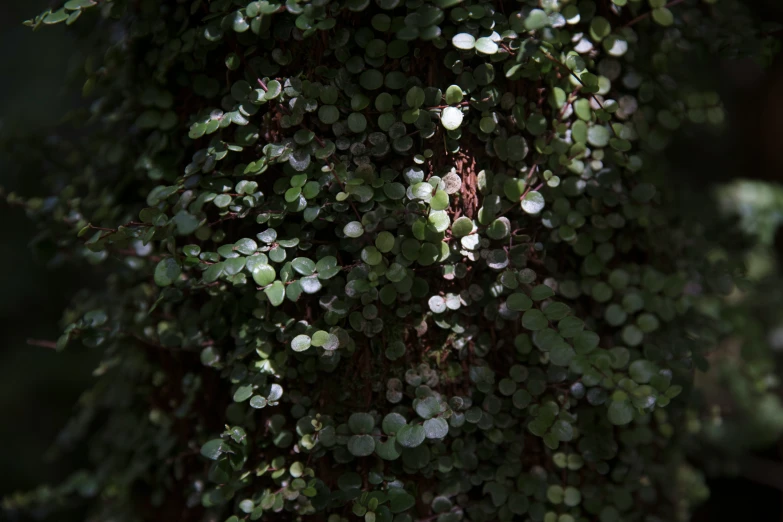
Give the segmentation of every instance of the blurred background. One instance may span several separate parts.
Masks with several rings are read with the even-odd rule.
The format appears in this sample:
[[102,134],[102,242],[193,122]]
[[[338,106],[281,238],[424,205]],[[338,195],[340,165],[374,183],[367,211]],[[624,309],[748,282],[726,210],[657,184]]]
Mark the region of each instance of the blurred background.
[[[0,426],[0,498],[16,490],[29,490],[43,483],[55,484],[83,464],[84,451],[77,451],[54,460],[47,453],[71,414],[81,392],[90,385],[91,373],[100,355],[78,347],[59,353],[47,347],[27,345],[27,339],[53,341],[61,334],[59,322],[63,310],[77,289],[84,286],[88,275],[69,268],[51,268],[34,256],[28,244],[38,231],[21,210],[0,202],[0,270],[2,286],[0,290],[0,409],[2,420]],[[3,79],[0,83],[0,125],[5,132],[23,133],[54,124],[71,108],[82,102],[78,87],[64,81],[83,45],[62,25],[34,33],[20,23],[49,7],[46,0],[26,0],[22,2],[0,1],[0,69]],[[38,186],[37,173],[20,169],[13,160],[13,151],[0,152],[0,185],[23,194],[34,194]],[[83,520],[78,511],[72,511],[68,520]]]
[[[696,522],[736,521],[750,516],[759,521],[783,521],[783,445],[776,435],[783,427],[783,409],[779,402],[761,403],[758,397],[773,389],[778,396],[783,330],[775,328],[783,301],[778,265],[783,249],[783,241],[774,238],[783,214],[783,134],[778,127],[783,118],[783,59],[766,72],[749,60],[720,65],[709,81],[718,86],[729,111],[729,132],[720,135],[685,135],[670,151],[685,191],[697,195],[717,181],[726,184],[718,191],[720,203],[728,213],[738,214],[744,228],[757,240],[745,253],[749,281],[769,281],[768,296],[751,293],[729,296],[733,301],[726,318],[742,332],[718,348],[723,355],[746,350],[751,362],[739,366],[729,355],[720,360],[704,384],[706,404],[716,401],[727,382],[742,383],[750,388],[732,390],[734,404],[725,404],[721,414],[734,414],[734,424],[708,426],[705,447],[692,448],[692,460],[697,467],[709,470],[711,495],[694,516]],[[58,338],[60,315],[76,291],[91,283],[89,273],[68,267],[51,267],[35,256],[30,244],[37,232],[22,210],[0,203],[0,272],[3,284],[0,296],[0,426],[0,497],[44,484],[55,484],[86,463],[84,447],[52,459],[50,448],[73,411],[81,392],[89,387],[99,354],[74,344],[60,354],[45,345]],[[0,82],[0,134],[22,134],[57,124],[69,109],[83,104],[78,81],[63,81],[73,75],[87,44],[62,24],[34,33],[20,23],[48,7],[48,0],[0,1],[0,67],[5,81]],[[15,164],[13,149],[0,152],[0,186],[23,195],[38,195],[38,175]],[[780,0],[758,0],[763,17],[781,16]],[[58,522],[83,521],[84,515],[78,506],[56,516]],[[741,448],[749,456],[735,461],[730,448]],[[755,181],[736,182],[741,176]],[[745,372],[740,380],[733,372]]]

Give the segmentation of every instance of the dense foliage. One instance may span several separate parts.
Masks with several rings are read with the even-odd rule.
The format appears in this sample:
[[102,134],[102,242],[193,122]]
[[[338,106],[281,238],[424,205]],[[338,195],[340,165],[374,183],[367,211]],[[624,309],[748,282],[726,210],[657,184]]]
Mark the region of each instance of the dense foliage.
[[56,258],[77,258],[106,279],[76,300],[57,348],[79,341],[105,353],[95,382],[60,442],[88,437],[94,466],[59,486],[5,500],[8,510],[39,503],[51,507],[76,495],[92,498],[95,520],[260,520],[471,521],[600,522],[686,520],[692,503],[706,495],[700,477],[685,461],[683,448],[695,422],[688,407],[694,375],[729,324],[705,305],[734,290],[731,256],[705,254],[717,248],[707,224],[683,216],[662,152],[680,129],[724,124],[721,99],[691,68],[719,54],[749,53],[766,58],[765,40],[737,0],[684,0],[383,0],[309,1],[187,0],[70,0],[28,22],[33,27],[84,20],[102,44],[86,65],[85,95],[93,101],[73,119],[86,123],[80,135],[62,134],[37,147],[62,164],[52,172],[51,196],[40,199],[7,198],[44,222],[42,239]]

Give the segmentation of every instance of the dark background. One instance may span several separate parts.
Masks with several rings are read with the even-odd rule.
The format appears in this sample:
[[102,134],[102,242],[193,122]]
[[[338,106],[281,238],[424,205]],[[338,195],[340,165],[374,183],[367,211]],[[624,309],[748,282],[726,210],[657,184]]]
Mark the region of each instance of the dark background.
[[[27,490],[43,483],[55,484],[76,467],[83,464],[82,450],[55,461],[46,458],[45,454],[72,413],[81,392],[88,387],[98,354],[76,346],[60,353],[47,348],[27,345],[26,339],[56,340],[60,332],[59,321],[63,310],[76,290],[84,284],[88,275],[71,269],[50,268],[33,256],[29,243],[37,229],[21,210],[0,204],[0,350],[0,498],[16,490]],[[45,9],[49,3],[43,0],[0,1],[0,124],[5,132],[22,133],[56,123],[70,107],[81,102],[78,90],[64,81],[72,60],[78,56],[81,43],[63,26],[48,27],[35,33],[20,23]],[[39,173],[22,169],[14,163],[12,150],[9,155],[0,153],[0,186],[24,194],[35,194],[39,186]]]
[[[60,333],[59,320],[73,293],[89,282],[89,269],[52,268],[35,258],[28,244],[37,230],[20,209],[0,203],[0,270],[2,284],[0,295],[0,420],[0,498],[15,491],[31,489],[43,483],[55,484],[70,472],[85,464],[84,447],[53,461],[45,454],[72,413],[81,392],[90,386],[92,371],[100,354],[72,344],[64,353],[28,344],[27,339],[54,341]],[[20,23],[48,7],[48,0],[26,0],[19,2],[0,0],[0,69],[4,81],[0,82],[0,126],[4,132],[22,133],[54,124],[71,108],[82,103],[78,86],[64,80],[86,45],[62,24],[34,32]],[[744,479],[711,480],[712,498],[698,510],[694,521],[707,522],[744,520],[750,515],[759,522],[781,520],[781,496],[779,490]],[[27,195],[37,195],[39,173],[22,169],[14,163],[12,153],[0,156],[0,187]],[[732,89],[748,89],[747,70],[738,69],[731,79]],[[83,513],[76,509],[57,517],[59,522],[83,520]],[[733,100],[741,113],[751,96],[740,94]],[[770,460],[779,461],[777,448],[770,448],[765,456]]]

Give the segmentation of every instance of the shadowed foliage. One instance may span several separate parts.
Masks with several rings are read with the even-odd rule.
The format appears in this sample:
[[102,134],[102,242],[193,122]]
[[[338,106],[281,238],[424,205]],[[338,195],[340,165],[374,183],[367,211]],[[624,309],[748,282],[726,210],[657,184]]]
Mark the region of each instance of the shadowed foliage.
[[48,180],[35,196],[5,195],[41,225],[37,246],[62,263],[76,263],[97,282],[73,299],[54,349],[83,345],[102,353],[94,387],[85,393],[61,440],[88,440],[90,465],[56,486],[8,496],[3,507],[10,513],[49,511],[85,498],[93,520],[362,520],[366,522],[459,521],[611,522],[685,520],[708,493],[696,463],[705,456],[701,443],[745,449],[768,439],[733,441],[742,424],[710,425],[716,402],[755,405],[770,441],[783,431],[783,410],[773,391],[774,362],[765,347],[749,351],[748,374],[731,376],[733,387],[722,389],[721,373],[698,373],[728,357],[724,372],[741,366],[736,337],[741,330],[746,346],[763,346],[767,317],[735,305],[737,293],[759,292],[758,282],[744,278],[742,251],[755,240],[717,209],[704,190],[696,204],[672,181],[678,165],[666,152],[683,134],[724,131],[727,111],[710,72],[720,59],[751,57],[767,65],[775,49],[770,30],[735,0],[488,0],[289,0],[283,4],[265,0],[69,0],[26,22],[33,29],[60,23],[82,29],[94,48],[83,64],[85,105],[46,137],[8,141]]

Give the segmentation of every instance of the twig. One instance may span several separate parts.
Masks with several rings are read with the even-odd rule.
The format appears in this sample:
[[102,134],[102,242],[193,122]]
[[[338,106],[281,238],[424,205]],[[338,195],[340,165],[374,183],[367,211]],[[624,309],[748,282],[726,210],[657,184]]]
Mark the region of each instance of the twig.
[[453,107],[468,106],[470,102],[466,100],[452,105],[442,105],[427,107],[428,110],[440,109],[444,109],[449,107]]
[[27,339],[26,342],[27,344],[33,346],[37,346],[52,349],[57,349],[57,343],[52,341],[36,339]]

